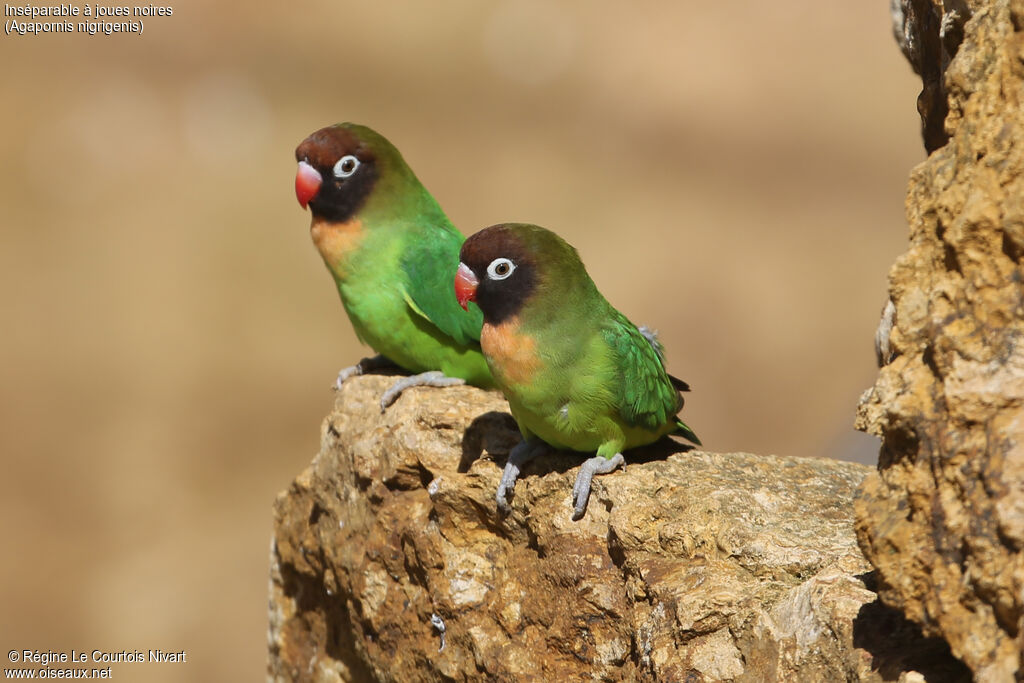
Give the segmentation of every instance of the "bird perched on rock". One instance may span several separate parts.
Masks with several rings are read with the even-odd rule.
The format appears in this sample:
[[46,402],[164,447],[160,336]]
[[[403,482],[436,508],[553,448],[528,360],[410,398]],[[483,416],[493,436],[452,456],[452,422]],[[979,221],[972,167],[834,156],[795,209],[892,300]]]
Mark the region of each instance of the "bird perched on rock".
[[369,128],[347,122],[318,130],[298,145],[295,187],[299,203],[312,211],[311,236],[334,280],[357,337],[380,354],[339,372],[336,388],[350,377],[392,363],[414,374],[395,383],[381,398],[382,411],[406,388],[419,385],[442,386],[467,383],[486,388],[494,385],[478,344],[482,320],[479,310],[464,314],[451,291],[451,281],[458,263],[458,251],[464,239],[389,141]]
[[593,475],[611,472],[624,463],[622,451],[653,442],[667,434],[676,433],[700,445],[695,433],[675,416],[684,405],[680,392],[690,390],[686,383],[666,373],[662,349],[654,334],[635,326],[600,294],[574,248],[553,232],[531,224],[503,224],[489,227],[469,237],[462,247],[455,282],[456,297],[464,309],[474,300],[483,313],[482,349],[497,385],[504,393],[524,439],[511,451],[496,495],[499,508],[505,512],[522,465],[545,450],[545,444],[561,449],[597,453],[583,463],[573,489],[574,519],[579,519],[585,512]]

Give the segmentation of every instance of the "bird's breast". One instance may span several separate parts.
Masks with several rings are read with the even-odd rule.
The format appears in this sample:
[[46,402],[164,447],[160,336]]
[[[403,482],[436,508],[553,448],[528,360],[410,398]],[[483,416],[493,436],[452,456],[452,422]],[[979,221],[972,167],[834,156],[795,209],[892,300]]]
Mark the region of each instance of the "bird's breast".
[[311,236],[314,243],[328,267],[338,277],[343,279],[348,269],[346,265],[350,255],[358,248],[364,235],[364,230],[361,221],[357,219],[353,219],[343,222],[333,222],[314,219],[311,225]]
[[499,383],[506,386],[529,385],[542,364],[537,352],[536,340],[531,336],[520,332],[518,318],[512,317],[498,325],[484,324],[481,331],[480,344],[493,373]]

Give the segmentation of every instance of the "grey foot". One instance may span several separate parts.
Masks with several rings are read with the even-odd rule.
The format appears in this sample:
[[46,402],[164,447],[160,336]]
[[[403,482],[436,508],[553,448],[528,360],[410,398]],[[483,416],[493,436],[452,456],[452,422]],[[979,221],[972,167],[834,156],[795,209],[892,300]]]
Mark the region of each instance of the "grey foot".
[[610,473],[624,464],[624,459],[621,453],[617,454],[609,459],[599,456],[592,457],[582,464],[573,489],[574,520],[581,519],[585,513],[590,493],[592,480],[595,475]]
[[381,412],[385,411],[387,407],[395,401],[404,390],[417,386],[443,387],[466,384],[464,379],[446,376],[442,371],[429,371],[420,374],[402,378],[393,384],[382,396],[380,402]]
[[523,465],[544,451],[543,444],[528,441],[524,439],[511,450],[496,493],[496,499],[499,512],[503,514],[509,514],[510,508],[507,499],[513,491]]
[[388,367],[394,367],[394,363],[382,355],[378,355],[373,357],[363,359],[355,365],[347,367],[340,371],[338,375],[333,388],[338,391],[345,381],[354,376],[362,375],[379,368]]

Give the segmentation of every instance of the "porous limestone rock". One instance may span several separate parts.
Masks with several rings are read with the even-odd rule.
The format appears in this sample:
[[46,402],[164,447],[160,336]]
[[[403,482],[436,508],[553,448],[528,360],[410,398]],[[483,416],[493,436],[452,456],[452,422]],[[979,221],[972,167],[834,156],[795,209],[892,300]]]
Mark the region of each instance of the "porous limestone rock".
[[700,452],[670,441],[633,452],[624,470],[596,478],[586,517],[572,522],[571,489],[581,455],[557,454],[528,463],[517,486],[509,517],[499,516],[494,497],[506,454],[519,438],[502,396],[469,387],[409,390],[382,415],[377,400],[392,378],[367,375],[349,380],[338,393],[335,409],[323,424],[321,452],[276,502],[271,564],[269,679],[295,681],[638,680],[642,681],[901,680],[962,680],[965,674],[939,639],[924,640],[914,626],[878,603],[852,528],[852,493],[870,469],[839,461]]
[[[1000,681],[1020,678],[1024,645],[1024,288],[1021,265],[1024,238],[1024,1],[903,0],[900,5],[905,28],[902,45],[924,82],[922,113],[927,147],[936,150],[912,172],[906,201],[911,244],[890,271],[891,329],[883,335],[885,363],[874,386],[862,397],[857,426],[883,438],[878,472],[866,478],[856,504],[857,534],[866,556],[877,569],[883,601],[900,609],[929,634],[943,637],[979,680]],[[942,138],[934,137],[936,111],[941,112]]]

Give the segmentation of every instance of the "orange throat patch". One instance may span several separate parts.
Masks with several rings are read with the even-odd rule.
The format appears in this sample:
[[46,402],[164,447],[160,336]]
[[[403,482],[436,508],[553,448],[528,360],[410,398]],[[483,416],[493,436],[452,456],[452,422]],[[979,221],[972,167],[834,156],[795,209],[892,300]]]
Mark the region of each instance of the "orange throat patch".
[[519,333],[519,317],[513,317],[498,325],[484,324],[481,331],[480,343],[483,351],[488,360],[493,372],[503,383],[523,385],[531,383],[534,376],[541,365],[541,361],[537,354],[536,341],[530,336]]
[[311,236],[314,243],[328,267],[339,277],[344,277],[346,270],[346,263],[350,254],[358,248],[364,233],[361,221],[354,218],[348,221],[340,223],[314,219],[310,229]]

